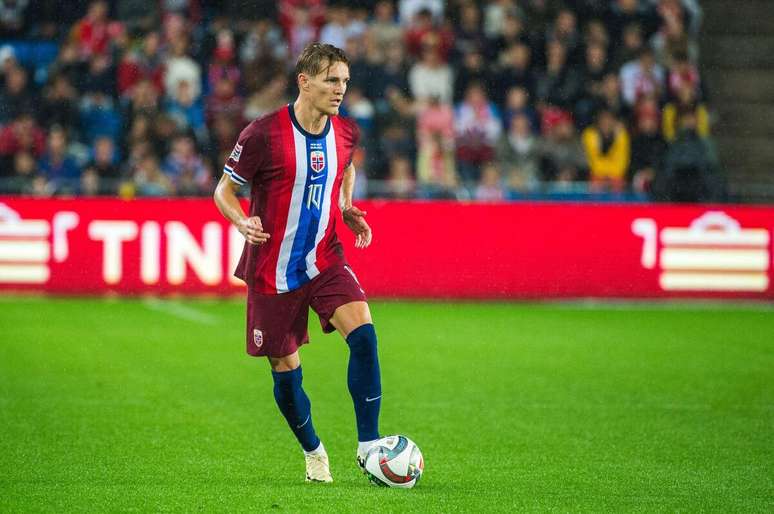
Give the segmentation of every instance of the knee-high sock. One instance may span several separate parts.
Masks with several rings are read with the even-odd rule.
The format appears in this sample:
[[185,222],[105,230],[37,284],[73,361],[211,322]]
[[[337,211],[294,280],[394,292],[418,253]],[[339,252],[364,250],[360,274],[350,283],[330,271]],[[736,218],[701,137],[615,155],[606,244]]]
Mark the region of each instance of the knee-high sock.
[[302,387],[302,369],[299,367],[291,371],[279,372],[272,371],[274,383],[274,394],[277,405],[287,421],[289,426],[305,451],[311,451],[319,447],[320,441],[315,432],[311,416],[311,403]]
[[379,438],[378,421],[382,393],[381,388],[376,336],[373,324],[365,324],[352,331],[347,337],[347,342],[350,348],[350,357],[348,367],[348,386],[353,400],[356,418],[359,441],[369,441]]

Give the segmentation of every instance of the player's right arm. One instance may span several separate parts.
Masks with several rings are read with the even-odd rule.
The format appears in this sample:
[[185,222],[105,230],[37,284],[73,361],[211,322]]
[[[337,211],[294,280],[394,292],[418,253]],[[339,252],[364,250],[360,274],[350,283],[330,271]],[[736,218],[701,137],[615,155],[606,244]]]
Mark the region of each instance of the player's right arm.
[[249,243],[258,245],[265,243],[271,236],[263,231],[261,219],[257,216],[247,217],[238,199],[237,192],[240,186],[224,173],[216,187],[214,194],[214,200],[218,208],[225,218],[229,220],[239,231]]

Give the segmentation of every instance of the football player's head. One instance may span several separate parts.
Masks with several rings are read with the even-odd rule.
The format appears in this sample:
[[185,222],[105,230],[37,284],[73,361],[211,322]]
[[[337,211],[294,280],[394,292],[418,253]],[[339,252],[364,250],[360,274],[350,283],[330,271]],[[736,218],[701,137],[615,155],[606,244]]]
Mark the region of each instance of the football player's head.
[[343,51],[333,45],[317,43],[312,43],[305,48],[299,57],[296,66],[295,72],[300,95],[308,99],[315,108],[326,115],[337,115],[346,90],[349,79],[349,62]]

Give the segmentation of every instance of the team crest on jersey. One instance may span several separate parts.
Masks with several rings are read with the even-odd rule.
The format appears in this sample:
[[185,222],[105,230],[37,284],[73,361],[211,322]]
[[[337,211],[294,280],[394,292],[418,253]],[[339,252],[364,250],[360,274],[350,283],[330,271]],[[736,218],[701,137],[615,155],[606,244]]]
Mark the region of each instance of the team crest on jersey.
[[261,347],[263,343],[263,336],[262,331],[258,329],[254,329],[253,333],[254,339],[254,343],[257,347]]
[[232,151],[230,155],[230,159],[236,162],[238,162],[240,158],[242,151],[243,147],[241,144],[237,143]]
[[310,163],[312,170],[316,173],[320,173],[324,169],[325,165],[325,155],[323,151],[317,150],[313,150],[310,155]]

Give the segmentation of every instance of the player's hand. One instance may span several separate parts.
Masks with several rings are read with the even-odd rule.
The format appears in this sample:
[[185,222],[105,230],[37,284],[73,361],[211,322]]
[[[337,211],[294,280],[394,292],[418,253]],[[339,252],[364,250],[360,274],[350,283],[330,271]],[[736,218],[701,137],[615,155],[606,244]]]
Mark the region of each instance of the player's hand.
[[240,233],[244,236],[248,243],[258,245],[265,243],[270,238],[269,234],[264,232],[261,220],[259,216],[252,216],[244,219],[236,225]]
[[344,222],[355,235],[355,248],[365,248],[370,245],[372,238],[372,232],[364,217],[367,213],[354,206],[344,209],[342,212]]

